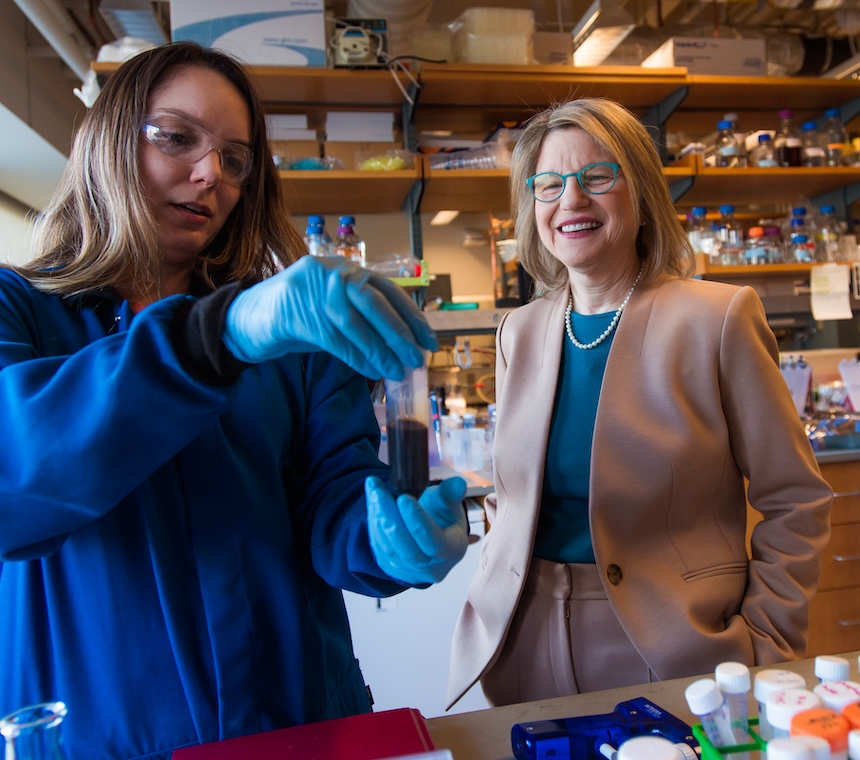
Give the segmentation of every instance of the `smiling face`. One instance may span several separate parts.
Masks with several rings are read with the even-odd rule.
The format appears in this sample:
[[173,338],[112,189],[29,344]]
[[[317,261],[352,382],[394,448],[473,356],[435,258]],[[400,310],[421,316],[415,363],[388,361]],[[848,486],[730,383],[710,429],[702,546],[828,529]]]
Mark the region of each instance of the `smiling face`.
[[[159,234],[165,266],[165,277],[172,293],[185,289],[196,259],[213,240],[240,199],[242,188],[223,173],[219,150],[211,150],[196,161],[188,162],[167,154],[140,136],[140,170],[142,186]],[[147,109],[150,114],[166,113],[202,128],[219,140],[247,145],[251,142],[251,121],[248,108],[240,92],[222,75],[206,68],[191,66],[179,70],[151,94]]]
[[[594,274],[628,267],[637,260],[636,244],[637,228],[630,196],[622,168],[614,185],[607,193],[592,195],[585,192],[574,177],[568,177],[563,193],[558,199],[548,202],[535,201],[535,219],[539,236],[545,247],[571,272],[578,271]],[[544,140],[534,173],[553,172],[564,174],[580,171],[583,167],[600,162],[616,162],[615,158],[597,144],[591,136],[580,128],[566,128],[550,132]]]

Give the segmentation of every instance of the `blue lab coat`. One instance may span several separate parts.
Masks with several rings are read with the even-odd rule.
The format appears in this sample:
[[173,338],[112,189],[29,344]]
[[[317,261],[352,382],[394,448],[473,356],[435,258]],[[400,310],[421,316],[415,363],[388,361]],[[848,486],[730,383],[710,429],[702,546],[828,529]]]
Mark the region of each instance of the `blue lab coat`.
[[376,455],[378,431],[365,380],[326,353],[299,354],[247,368],[236,381],[213,385],[194,379],[179,360],[171,335],[176,309],[190,297],[174,295],[135,314],[111,292],[64,298],[43,294],[6,269],[0,274],[0,716],[37,701],[64,700],[70,711],[61,729],[71,760],[169,758],[174,748],[370,710],[364,682],[353,654],[341,588],[379,597],[404,589],[380,570],[369,547],[363,486],[366,475],[388,476]]

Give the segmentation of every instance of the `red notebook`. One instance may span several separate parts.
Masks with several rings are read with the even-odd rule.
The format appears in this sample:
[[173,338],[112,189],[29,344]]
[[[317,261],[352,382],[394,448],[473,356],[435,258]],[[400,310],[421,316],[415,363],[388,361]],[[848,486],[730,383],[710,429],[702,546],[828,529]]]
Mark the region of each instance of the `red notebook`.
[[176,750],[171,760],[291,760],[375,760],[428,751],[435,749],[421,713],[414,708],[402,708],[341,718],[234,738]]

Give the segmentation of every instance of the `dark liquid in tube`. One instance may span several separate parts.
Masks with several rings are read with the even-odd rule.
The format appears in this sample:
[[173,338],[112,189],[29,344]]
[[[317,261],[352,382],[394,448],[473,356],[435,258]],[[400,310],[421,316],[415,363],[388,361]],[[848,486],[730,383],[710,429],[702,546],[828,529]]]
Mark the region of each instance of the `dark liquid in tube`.
[[395,494],[407,493],[417,498],[422,494],[429,482],[429,463],[428,430],[427,426],[415,420],[409,419],[398,419],[388,430],[388,448],[391,471],[391,487]]

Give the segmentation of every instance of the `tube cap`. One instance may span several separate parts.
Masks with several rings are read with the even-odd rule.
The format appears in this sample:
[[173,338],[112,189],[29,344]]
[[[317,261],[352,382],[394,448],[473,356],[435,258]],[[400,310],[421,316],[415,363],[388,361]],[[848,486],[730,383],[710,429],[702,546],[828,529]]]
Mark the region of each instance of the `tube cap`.
[[770,694],[787,689],[805,689],[806,683],[803,677],[795,672],[782,669],[767,669],[757,672],[754,681],[754,696],[758,702],[764,703]]
[[715,670],[715,680],[718,687],[723,693],[739,694],[748,692],[751,687],[751,680],[749,668],[744,664],[736,662],[725,662],[718,664]]
[[692,713],[698,716],[706,715],[711,712],[719,708],[723,702],[723,696],[713,679],[707,678],[697,680],[688,686],[685,691],[685,696]]
[[672,742],[662,736],[639,736],[627,740],[618,748],[617,760],[678,760],[678,750]]
[[837,712],[842,712],[845,707],[854,703],[860,702],[860,684],[850,681],[838,680],[840,681],[826,681],[817,685],[813,688],[813,692],[819,696],[826,707]]
[[837,656],[827,655],[820,655],[815,658],[814,667],[814,673],[816,677],[823,681],[847,680],[850,675],[850,663],[845,659]]
[[860,756],[860,730],[850,730],[848,737],[849,756],[853,757]]
[[860,730],[860,703],[853,703],[843,708],[841,714],[849,721],[851,728]]
[[800,712],[791,718],[790,734],[800,736],[817,736],[826,740],[830,746],[831,752],[847,752],[849,727],[848,721],[842,716],[832,710],[824,708],[815,708]]
[[813,756],[811,750],[801,738],[781,737],[770,740],[767,744],[767,760],[812,760]]
[[814,708],[823,707],[820,698],[811,691],[804,689],[788,689],[770,694],[765,701],[768,721],[773,727],[785,731],[789,731],[792,717],[798,713]]

